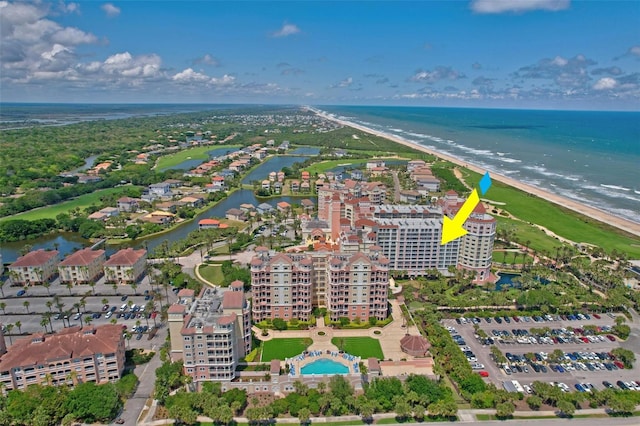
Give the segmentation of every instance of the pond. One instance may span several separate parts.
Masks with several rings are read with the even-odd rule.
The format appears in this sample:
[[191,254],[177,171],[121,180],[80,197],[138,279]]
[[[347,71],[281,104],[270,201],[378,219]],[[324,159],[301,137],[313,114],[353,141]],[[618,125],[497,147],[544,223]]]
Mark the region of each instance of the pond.
[[[163,172],[170,169],[173,170],[189,170],[194,168],[207,161],[209,159],[196,158],[194,159],[188,159],[174,166],[166,167],[158,170],[159,172]],[[228,154],[229,153],[237,151],[240,148],[220,147],[207,151],[209,158],[213,158]]]
[[[496,272],[500,279],[496,283],[496,291],[501,291],[503,287],[508,287],[512,288],[521,286],[519,285],[521,284],[513,279],[519,278],[522,274],[502,272]],[[551,281],[541,277],[537,276],[533,278],[538,281],[542,284],[547,284]]]
[[304,155],[315,156],[319,154],[320,152],[320,148],[314,147],[302,146],[304,147],[299,147],[291,151],[288,151],[287,154],[298,155]]
[[309,157],[305,156],[277,156],[269,159],[261,164],[242,179],[242,184],[250,184],[254,181],[261,181],[267,178],[270,172],[278,172],[285,167],[291,167],[293,164],[306,161]]

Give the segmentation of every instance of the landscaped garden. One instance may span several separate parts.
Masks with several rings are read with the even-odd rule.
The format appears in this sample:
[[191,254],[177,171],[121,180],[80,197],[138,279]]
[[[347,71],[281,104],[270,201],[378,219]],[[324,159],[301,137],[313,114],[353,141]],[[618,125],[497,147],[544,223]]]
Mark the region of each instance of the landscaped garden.
[[383,359],[383,353],[379,341],[370,337],[335,337],[330,341],[341,350],[353,355],[359,356],[363,359],[372,357],[374,358]]
[[264,341],[262,351],[261,362],[268,362],[274,359],[284,360],[304,352],[313,342],[310,338],[278,338],[267,341]]
[[198,271],[201,276],[207,281],[212,284],[224,286],[224,275],[222,271],[222,264],[209,264],[207,265],[200,265]]

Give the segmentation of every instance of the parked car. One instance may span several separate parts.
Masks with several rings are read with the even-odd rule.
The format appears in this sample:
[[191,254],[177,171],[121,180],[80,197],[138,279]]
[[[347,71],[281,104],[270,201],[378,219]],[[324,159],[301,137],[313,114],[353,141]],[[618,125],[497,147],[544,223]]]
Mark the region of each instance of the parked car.
[[17,293],[17,297],[20,297],[26,294],[26,291],[24,290],[19,290]]
[[128,297],[127,295],[123,295],[121,298],[121,301],[126,301]]
[[102,311],[104,312],[108,310],[109,310],[110,306],[107,304],[106,304],[102,307]]
[[486,371],[479,371],[479,375],[482,377],[489,377],[489,373]]

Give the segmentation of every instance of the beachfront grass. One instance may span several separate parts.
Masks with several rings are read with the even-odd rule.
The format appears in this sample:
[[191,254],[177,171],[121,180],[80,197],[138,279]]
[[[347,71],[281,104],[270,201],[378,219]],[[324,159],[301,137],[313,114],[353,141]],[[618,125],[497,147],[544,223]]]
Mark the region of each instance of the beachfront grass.
[[[631,236],[618,229],[562,207],[502,183],[494,181],[487,194],[489,199],[505,203],[502,208],[521,220],[541,225],[558,235],[578,243],[584,242],[596,245],[610,252],[614,249],[626,253],[632,258],[640,258],[640,239]],[[465,181],[476,188],[481,177],[480,174],[465,169],[461,171],[465,176]],[[523,242],[527,239],[516,234],[519,242]]]
[[163,170],[172,168],[189,159],[197,159],[208,160],[209,157],[208,152],[217,148],[223,147],[226,148],[238,148],[240,145],[208,145],[206,146],[201,146],[180,151],[160,157],[157,162],[156,168],[159,170]]
[[363,359],[366,359],[371,357],[379,359],[383,359],[383,353],[379,341],[370,337],[335,337],[330,341],[341,350],[352,355],[359,356]]
[[58,214],[67,213],[76,208],[83,209],[91,206],[101,204],[101,197],[116,194],[124,194],[129,192],[134,187],[129,186],[125,187],[120,187],[98,190],[92,193],[85,194],[68,201],[32,210],[11,216],[0,218],[0,222],[8,220],[24,220],[55,219]]
[[212,284],[217,285],[223,285],[224,280],[224,276],[222,272],[222,266],[219,264],[209,264],[207,265],[200,265],[198,271],[201,276],[207,281]]
[[529,248],[538,252],[545,251],[549,253],[555,252],[556,247],[562,246],[562,242],[553,236],[547,234],[542,230],[535,226],[524,222],[500,216],[496,216],[497,222],[497,229],[512,230],[518,242],[523,244],[529,241]]
[[[504,251],[494,251],[492,258],[493,262],[502,263],[509,265],[521,265],[524,263],[522,255],[522,252],[518,251],[517,250],[518,254],[514,263],[514,255],[515,251],[508,251],[505,259]],[[530,264],[532,263],[532,256],[526,255],[527,263]]]
[[310,338],[275,338],[275,339],[264,341],[263,343],[261,359],[262,362],[268,362],[274,359],[284,360],[291,357],[298,355],[305,351],[313,342]]

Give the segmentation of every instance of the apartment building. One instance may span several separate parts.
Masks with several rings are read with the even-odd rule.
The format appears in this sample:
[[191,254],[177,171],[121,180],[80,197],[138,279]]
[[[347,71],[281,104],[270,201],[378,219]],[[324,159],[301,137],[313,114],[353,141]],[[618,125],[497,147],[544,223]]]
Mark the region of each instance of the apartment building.
[[256,248],[257,255],[251,262],[253,304],[252,313],[255,321],[279,318],[285,320],[297,319],[308,320],[314,307],[327,307],[333,320],[343,317],[365,321],[372,317],[382,320],[387,317],[388,260],[377,252],[364,253],[335,253],[327,251],[299,254],[269,252],[266,248]]
[[[28,385],[37,384],[68,385],[84,382],[95,382],[99,384],[118,380],[123,375],[125,364],[125,344],[121,325],[108,324],[99,326],[72,327],[64,329],[52,335],[35,334],[18,340],[0,357],[0,387],[7,391],[14,389],[24,390]],[[0,347],[6,347],[3,341]]]
[[63,283],[84,284],[91,282],[95,282],[103,273],[103,266],[106,260],[105,250],[93,250],[90,248],[84,248],[73,253],[65,258],[58,266],[60,278]]
[[111,256],[104,264],[104,270],[107,283],[108,282],[123,284],[138,282],[145,272],[146,264],[146,258],[147,252],[143,249],[136,250],[132,248],[128,248],[120,250]]
[[251,306],[244,294],[242,282],[236,282],[228,289],[204,288],[196,298],[192,290],[182,291],[178,294],[180,300],[168,309],[168,318],[171,340],[171,357],[173,361],[184,360],[184,373],[192,377],[194,383],[206,381],[230,381],[236,377],[236,370],[239,360],[251,352]]
[[22,285],[31,285],[42,284],[50,280],[57,272],[57,268],[59,261],[59,252],[55,250],[51,251],[47,251],[43,249],[39,249],[28,253],[20,257],[8,267],[8,273],[14,283]]
[[[483,282],[490,278],[490,270],[492,263],[492,256],[496,232],[497,223],[494,217],[486,213],[486,210],[480,202],[463,225],[467,234],[460,239],[460,247],[457,266],[468,271],[476,272],[475,282]],[[441,202],[444,211],[452,218],[463,204],[464,200],[458,197],[455,192],[449,191]]]

